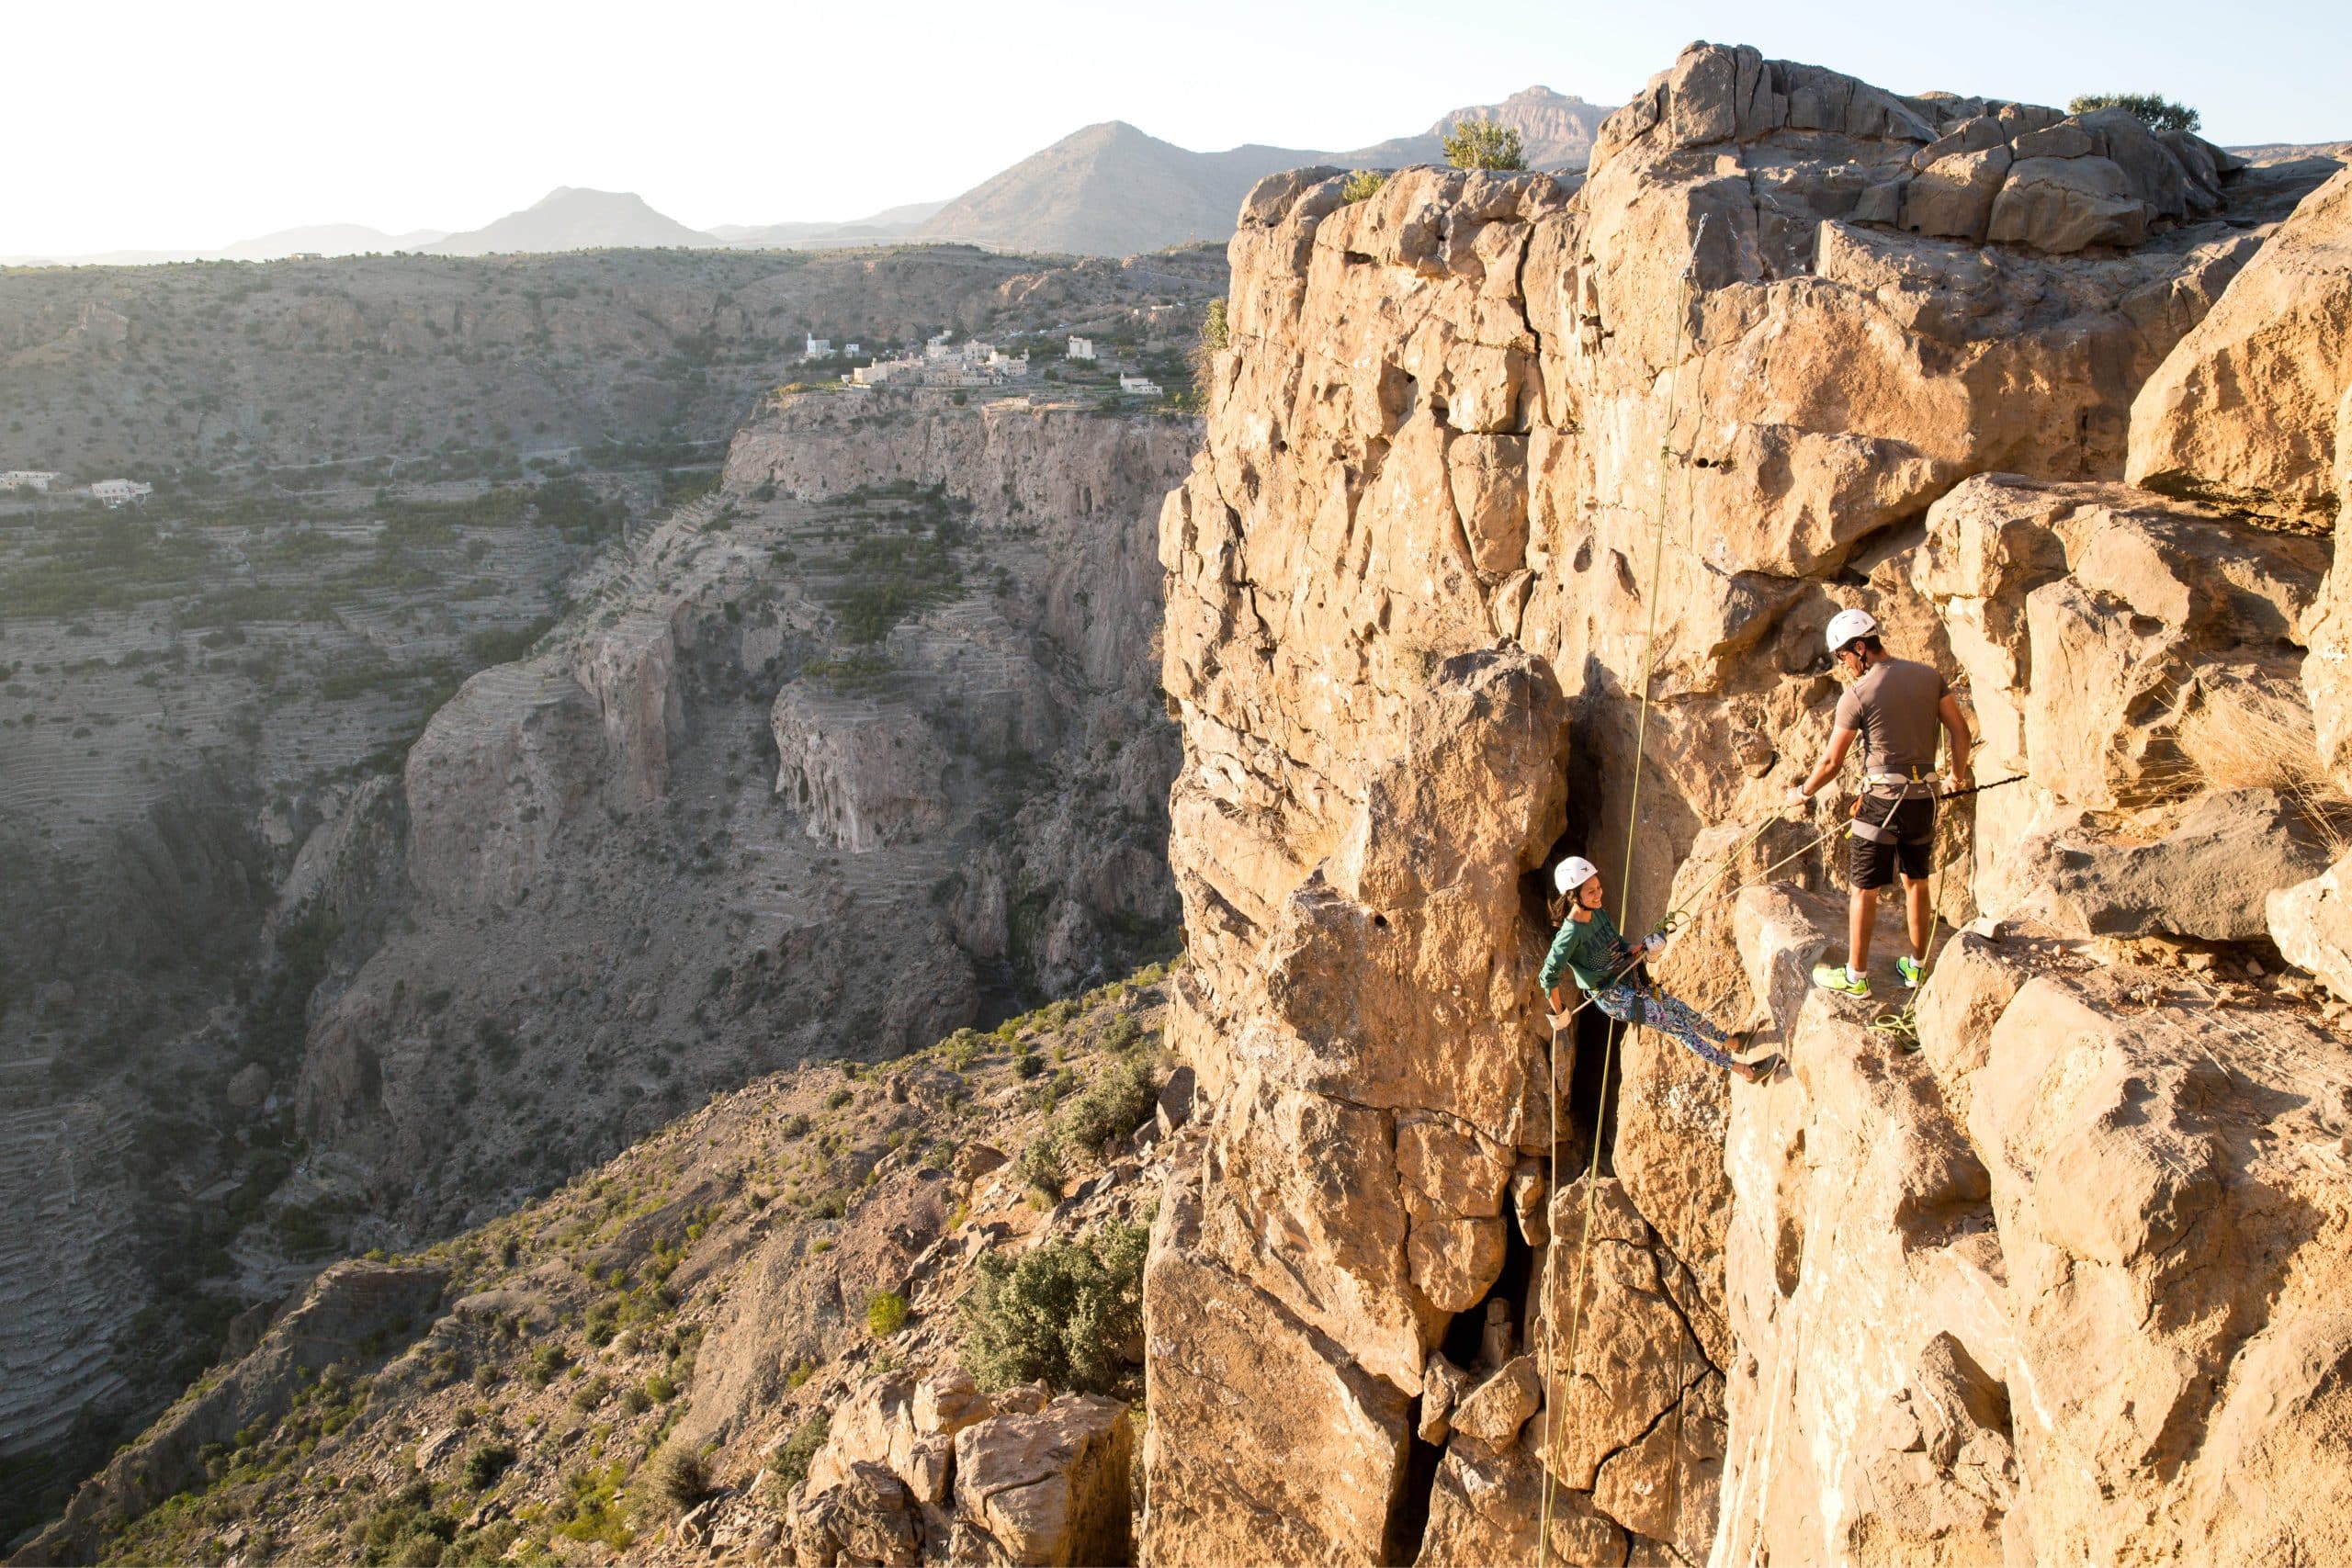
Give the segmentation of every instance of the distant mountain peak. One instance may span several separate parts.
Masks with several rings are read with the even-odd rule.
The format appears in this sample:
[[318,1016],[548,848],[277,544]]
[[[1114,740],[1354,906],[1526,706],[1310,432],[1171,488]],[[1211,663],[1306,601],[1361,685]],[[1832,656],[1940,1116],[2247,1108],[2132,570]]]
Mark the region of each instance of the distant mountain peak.
[[917,239],[967,242],[1001,249],[1124,255],[1197,240],[1218,241],[1229,236],[1241,197],[1256,180],[1272,173],[1319,163],[1358,167],[1391,167],[1443,161],[1442,135],[1464,118],[1491,118],[1520,131],[1531,168],[1579,169],[1589,159],[1594,133],[1611,110],[1537,84],[1495,104],[1461,107],[1441,118],[1429,131],[1349,152],[1329,152],[1250,144],[1207,153],[1189,151],[1115,118],[1081,127],[953,199],[913,233]]
[[479,230],[455,234],[428,248],[441,254],[481,254],[503,252],[546,252],[613,248],[708,247],[721,243],[712,236],[682,224],[652,209],[638,193],[559,186],[531,207],[509,214]]

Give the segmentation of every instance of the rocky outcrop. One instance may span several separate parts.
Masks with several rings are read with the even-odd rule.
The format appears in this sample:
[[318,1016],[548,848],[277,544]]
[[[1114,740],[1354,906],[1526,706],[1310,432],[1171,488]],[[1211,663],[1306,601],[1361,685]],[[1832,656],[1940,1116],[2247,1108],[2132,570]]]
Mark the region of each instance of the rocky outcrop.
[[806,1482],[785,1504],[787,1526],[800,1558],[818,1563],[844,1560],[910,1564],[943,1553],[959,1562],[1076,1565],[1125,1562],[1132,1555],[1128,1497],[1134,1442],[1132,1422],[1123,1402],[1091,1395],[1054,1395],[1039,1385],[982,1394],[962,1371],[950,1367],[922,1380],[892,1373],[861,1388],[831,1416],[827,1441],[809,1461]]
[[2352,170],[2345,170],[2303,202],[2263,250],[2223,309],[2208,316],[2133,400],[2132,483],[2286,518],[2324,523],[2337,512],[2352,409],[2344,400],[2352,386]]
[[[1974,1561],[2024,1549],[2099,1557],[2259,1535],[2252,1508],[2155,1526],[2193,1437],[2248,1420],[2218,1400],[2236,1325],[2301,1343],[2313,1319],[2250,1285],[2196,1329],[2133,1321],[2128,1290],[2096,1328],[2123,1357],[2183,1368],[2163,1443],[2122,1460],[2097,1436],[2120,1411],[2016,1413],[2067,1375],[2052,1299],[2076,1255],[2154,1280],[2194,1213],[2097,1237],[2136,1196],[2062,1219],[2044,1157],[2088,1161],[2118,1193],[2201,1133],[2199,1078],[2152,1080],[2175,1129],[2143,1135],[2124,1100],[2081,1100],[2063,1131],[2006,1074],[2065,1034],[2045,997],[2098,941],[2259,942],[2277,890],[2319,869],[2333,829],[2301,666],[2324,612],[2325,546],[2200,503],[2127,486],[2133,399],[2260,250],[2264,215],[2231,210],[2234,161],[2121,116],[1883,92],[1834,73],[1698,44],[1603,128],[1586,183],[1416,169],[1351,204],[1335,179],[1282,176],[1252,193],[1233,244],[1232,350],[1215,366],[1208,446],[1162,513],[1167,686],[1185,740],[1170,847],[1194,964],[1179,983],[1170,1034],[1198,1071],[1208,1120],[1161,1213],[1148,1271],[1148,1562],[1521,1560],[1547,1546],[1566,1561]],[[1834,917],[1820,902],[1837,824],[1768,821],[1828,738],[1822,626],[1854,605],[1956,684],[1984,733],[1978,777],[2025,776],[1948,828],[1935,889],[1943,914],[2021,921],[2051,948],[1957,961],[1919,1008],[1917,1058],[1806,988]],[[1532,1007],[1544,867],[1572,849],[1600,863],[1631,930],[1690,913],[1661,976],[1729,1027],[1754,1022],[1803,1062],[1797,1088],[1738,1089],[1668,1041],[1584,1026],[1547,1043]],[[2312,1237],[2262,1209],[2267,1173],[2215,1175],[2249,1247],[2295,1250]],[[2285,1110],[2275,1063],[2229,1082],[2247,1127]],[[2293,1055],[2319,1036],[2310,1007],[2287,987],[2262,992]],[[2043,1272],[2014,1299],[1999,1255],[2013,1227]],[[2104,1027],[2120,1061],[2144,1046],[2120,1011]]]
[[1880,155],[1846,164],[1811,197],[1816,217],[1892,224],[1911,231],[1972,242],[2018,243],[2053,254],[2141,243],[2154,222],[2211,217],[2224,206],[2222,177],[2244,166],[2241,159],[2188,133],[2154,131],[2120,108],[2070,115],[2039,106],[1941,95],[1907,99],[1815,66],[1766,60],[1753,48],[1692,48],[1601,128],[1594,162],[1636,141],[1677,151],[1773,142],[1802,149],[1804,132],[1874,145]]
[[92,1561],[101,1534],[182,1490],[204,1472],[200,1449],[232,1441],[241,1429],[266,1427],[283,1414],[293,1396],[328,1365],[374,1359],[408,1343],[437,1313],[447,1269],[382,1265],[354,1261],[327,1269],[277,1320],[253,1349],[187,1397],[76,1493],[67,1513],[9,1560],[16,1563],[65,1563]]
[[[2058,945],[2014,940],[1948,950],[1919,1006],[1920,1052],[1893,1056],[1858,1018],[1801,979],[1816,956],[1842,942],[1843,903],[1758,887],[1739,897],[1740,948],[1794,1071],[1772,1089],[1735,1098],[1725,1158],[1735,1194],[1728,1315],[1743,1357],[1729,1391],[1730,1431],[1716,1559],[1740,1562],[1753,1551],[1859,1562],[2227,1560],[2299,1541],[2314,1551],[2352,1506],[2352,1457],[2333,1423],[2343,1325],[2327,1298],[2348,1264],[2334,1148],[2352,1089],[2340,1043],[2298,1008],[2238,999],[2219,1013],[2163,970],[2087,964]],[[2310,1487],[2268,1496],[2239,1477],[2301,1451]]]

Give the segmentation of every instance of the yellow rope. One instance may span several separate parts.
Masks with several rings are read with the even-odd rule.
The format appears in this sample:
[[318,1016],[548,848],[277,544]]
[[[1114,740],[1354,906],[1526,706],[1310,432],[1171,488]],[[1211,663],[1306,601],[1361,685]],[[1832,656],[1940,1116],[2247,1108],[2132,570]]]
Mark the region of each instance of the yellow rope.
[[[1668,468],[1683,373],[1682,361],[1696,247],[1705,225],[1702,217],[1679,287],[1674,348],[1669,359],[1672,375],[1659,450],[1654,532],[1656,540],[1646,590],[1647,606],[1638,715],[1620,896],[1631,900],[1631,869],[1638,824],[1638,807],[1652,681],[1665,541]],[[1572,1295],[1566,1376],[1573,1381],[1581,1315],[1582,1296],[1589,1269],[1600,1151],[1606,1115],[1596,1117],[1586,1179],[1587,1192],[1577,1277]],[[1556,1478],[1552,1461],[1559,1417],[1556,1404],[1547,1393],[1544,1461],[1544,1487],[1539,1518],[1538,1568],[1548,1565]],[[1554,1170],[1556,1175],[1559,1140],[1558,1053],[1560,1029],[1553,1029],[1549,1066]],[[1605,1039],[1600,1080],[1604,1103],[1622,1022],[1614,1021]],[[1557,1329],[1551,1314],[1545,1313],[1547,1364],[1557,1365]]]

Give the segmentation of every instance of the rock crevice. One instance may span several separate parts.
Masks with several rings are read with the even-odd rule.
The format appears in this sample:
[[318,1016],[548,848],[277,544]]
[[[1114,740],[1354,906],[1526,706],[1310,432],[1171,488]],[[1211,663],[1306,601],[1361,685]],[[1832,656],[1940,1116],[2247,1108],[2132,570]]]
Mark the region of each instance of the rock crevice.
[[[2334,1277],[2325,1232],[2256,1201],[2260,1120],[2298,1114],[2265,1088],[2291,1061],[2326,1077],[2311,985],[2277,979],[2277,949],[2324,977],[2340,955],[2336,668],[2328,542],[2207,501],[2269,479],[2138,490],[2150,387],[2203,385],[2178,366],[2259,335],[2235,301],[2283,298],[2266,248],[2334,219],[2324,192],[2284,216],[2278,179],[2123,115],[1886,92],[1828,71],[1699,44],[1605,125],[1586,180],[1408,169],[1356,203],[1319,171],[1261,184],[1231,244],[1233,345],[1214,364],[1207,446],[1161,513],[1166,687],[1183,738],[1170,852],[1190,937],[1170,1034],[1198,1074],[1208,1118],[1157,1234],[1148,1281],[1147,1562],[1417,1561],[1942,1561],[2197,1551],[2307,1524],[2222,1501],[2199,1436],[2245,1422],[2241,1453],[2287,1446],[2229,1393],[2235,1348],[2305,1332],[2311,1308],[2260,1279]],[[1805,983],[1813,961],[1841,943],[1835,821],[1768,822],[1828,738],[1825,623],[1857,606],[1955,684],[1983,737],[1976,776],[2025,781],[1947,814],[1934,889],[1940,916],[2025,934],[1949,944],[1917,1014],[1916,1055]],[[1533,984],[1548,865],[1571,851],[1632,874],[1611,899],[1632,931],[1688,913],[1661,979],[1793,1064],[1772,1088],[1742,1089],[1652,1031],[1562,1037],[1556,1085]],[[2188,987],[2096,974],[2100,962],[2246,966],[2267,976],[2245,1058],[2215,1074],[2168,1055]],[[1346,1483],[1293,1497],[1281,1476],[1299,1465]]]

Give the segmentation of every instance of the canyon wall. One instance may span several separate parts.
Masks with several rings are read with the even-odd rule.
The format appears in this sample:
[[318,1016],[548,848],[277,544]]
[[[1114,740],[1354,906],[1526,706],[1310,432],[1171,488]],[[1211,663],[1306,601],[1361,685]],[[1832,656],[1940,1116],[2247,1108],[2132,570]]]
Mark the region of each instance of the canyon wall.
[[295,1191],[341,1194],[389,1236],[497,1213],[566,1166],[606,1156],[717,1089],[807,1056],[892,1056],[1029,998],[1124,972],[1171,936],[1176,910],[1160,854],[1174,744],[1151,682],[1152,508],[1198,440],[1183,419],[822,390],[784,394],[744,426],[718,493],[687,507],[573,584],[572,609],[527,660],[479,673],[435,716],[406,760],[401,920],[320,1008],[297,1095],[308,1153]]
[[[2341,181],[2328,164],[2262,168],[2119,116],[1881,90],[1832,72],[1698,44],[1603,127],[1588,178],[1408,169],[1358,202],[1318,170],[1261,183],[1232,242],[1231,346],[1215,365],[1207,446],[1161,513],[1167,687],[1184,739],[1170,846],[1193,962],[1176,980],[1170,1037],[1199,1072],[1211,1125],[1170,1179],[1148,1266],[1145,1561],[1346,1562],[2132,1560],[2231,1546],[2312,1555],[2344,1517],[2334,1479],[2291,1505],[2234,1499],[2232,1470],[2331,1443],[2343,1320],[2322,1304],[2344,1267],[2340,1004],[2312,983],[2341,949],[2345,778],[2322,765],[2341,728],[2342,591],[2327,581],[2336,453],[2285,439],[2228,391],[2247,355],[2316,365],[2282,391],[2303,430],[2345,395],[2341,356],[2281,350],[2263,322],[2341,280]],[[1981,735],[1979,780],[2022,779],[1948,811],[1934,889],[1940,915],[1975,932],[1944,950],[1905,1050],[1864,1005],[1806,993],[1810,963],[1837,946],[1838,820],[1770,820],[1826,742],[1835,694],[1821,634],[1849,606],[1956,683]],[[1545,1035],[1534,986],[1551,863],[1571,852],[1599,862],[1627,930],[1687,914],[1662,982],[1790,1058],[1770,1085],[1740,1088],[1649,1031]],[[2213,417],[2242,422],[2243,440],[2185,434]]]

